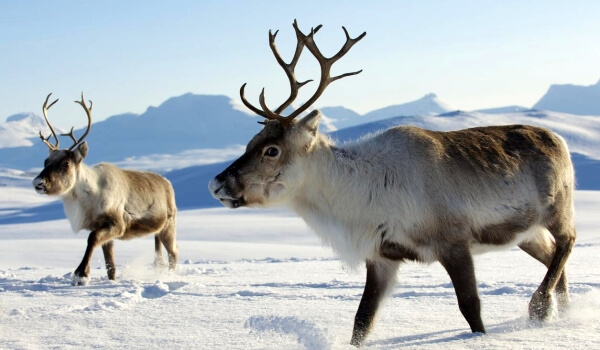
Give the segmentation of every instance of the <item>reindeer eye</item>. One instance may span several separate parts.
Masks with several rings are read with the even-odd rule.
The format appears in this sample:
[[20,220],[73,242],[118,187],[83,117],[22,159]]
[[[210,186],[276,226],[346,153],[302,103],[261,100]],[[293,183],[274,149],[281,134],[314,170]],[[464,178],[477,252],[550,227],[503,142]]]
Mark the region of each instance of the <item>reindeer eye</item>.
[[266,150],[265,155],[265,156],[272,157],[274,157],[278,155],[279,154],[279,150],[277,148],[273,147],[270,147]]

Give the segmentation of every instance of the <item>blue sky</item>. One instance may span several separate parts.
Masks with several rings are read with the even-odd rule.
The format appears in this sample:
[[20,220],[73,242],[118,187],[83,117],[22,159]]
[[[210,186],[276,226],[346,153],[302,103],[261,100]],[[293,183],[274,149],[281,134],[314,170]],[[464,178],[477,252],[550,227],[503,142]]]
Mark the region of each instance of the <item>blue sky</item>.
[[[326,55],[334,54],[344,43],[343,24],[354,37],[366,30],[367,36],[333,67],[334,74],[363,68],[363,73],[333,83],[314,106],[345,106],[360,113],[416,99],[432,91],[450,105],[465,110],[516,104],[531,107],[545,92],[551,83],[590,85],[600,80],[600,1],[330,1],[111,1],[4,1],[0,3],[0,120],[19,112],[39,112],[46,93],[51,92],[62,100],[52,110],[51,117],[63,129],[84,124],[85,119],[79,107],[72,103],[82,90],[95,102],[95,120],[126,112],[142,113],[150,105],[156,106],[170,97],[186,93],[226,95],[238,99],[240,85],[247,82],[247,99],[257,104],[260,88],[266,87],[267,104],[276,106],[287,97],[287,79],[268,48],[268,29],[281,30],[276,41],[285,60],[290,59],[296,44],[292,24],[295,17],[305,32],[318,24],[324,24],[315,41]],[[318,67],[307,50],[297,69],[299,80],[318,79]],[[312,92],[308,84],[298,99],[307,98]]]

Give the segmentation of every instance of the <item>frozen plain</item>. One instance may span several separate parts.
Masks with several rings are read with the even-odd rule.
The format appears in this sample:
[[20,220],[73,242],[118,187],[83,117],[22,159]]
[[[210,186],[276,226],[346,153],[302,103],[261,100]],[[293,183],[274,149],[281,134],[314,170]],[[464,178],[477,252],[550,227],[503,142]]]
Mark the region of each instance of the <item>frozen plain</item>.
[[[174,275],[152,269],[154,241],[150,238],[116,242],[117,282],[107,281],[101,250],[94,254],[90,285],[85,287],[70,286],[70,274],[81,260],[86,243],[86,231],[74,236],[66,220],[0,225],[0,349],[75,349],[88,348],[113,349],[353,349],[349,344],[354,316],[364,287],[365,270],[348,270],[316,237],[301,220],[290,213],[274,210],[243,209],[235,211],[218,208],[180,211],[178,219],[179,265]],[[365,345],[364,349],[600,349],[600,215],[600,191],[578,191],[576,198],[578,241],[567,267],[572,302],[569,311],[543,323],[531,322],[527,315],[527,302],[543,277],[546,268],[518,249],[490,253],[476,257],[476,270],[482,305],[482,315],[488,334],[473,336],[458,309],[451,281],[439,264],[424,265],[409,263],[401,267],[396,288],[381,309],[375,328]],[[49,200],[22,186],[0,187],[0,213],[45,203]]]

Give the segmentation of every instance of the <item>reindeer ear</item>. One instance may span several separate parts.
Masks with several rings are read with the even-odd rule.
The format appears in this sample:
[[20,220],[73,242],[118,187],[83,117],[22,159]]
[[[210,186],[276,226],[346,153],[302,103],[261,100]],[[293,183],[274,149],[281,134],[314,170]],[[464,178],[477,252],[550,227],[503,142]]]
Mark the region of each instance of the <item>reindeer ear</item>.
[[78,164],[80,162],[87,156],[88,152],[89,149],[86,141],[83,141],[75,150],[74,152],[75,156],[75,160]]
[[310,152],[313,146],[316,141],[317,137],[316,138],[319,123],[321,119],[322,115],[318,110],[314,110],[309,114],[305,117],[300,120],[296,123],[293,123],[295,132],[295,139],[294,141],[296,145],[303,145],[305,152]]
[[321,112],[318,110],[313,110],[313,111],[303,118],[298,122],[299,126],[300,126],[308,131],[314,135],[315,135],[322,116]]

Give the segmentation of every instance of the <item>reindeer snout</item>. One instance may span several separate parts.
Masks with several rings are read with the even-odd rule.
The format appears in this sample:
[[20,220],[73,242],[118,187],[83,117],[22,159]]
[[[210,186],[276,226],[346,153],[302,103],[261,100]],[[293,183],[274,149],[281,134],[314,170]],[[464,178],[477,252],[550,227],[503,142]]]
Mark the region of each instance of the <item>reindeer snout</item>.
[[209,190],[213,196],[214,198],[216,196],[219,191],[223,188],[223,186],[220,181],[219,182],[216,178],[212,178],[208,185]]
[[225,183],[219,180],[215,177],[209,182],[208,187],[211,194],[215,199],[221,199],[225,196],[224,191]]
[[245,203],[241,196],[233,196],[230,189],[227,185],[227,181],[223,181],[219,180],[219,175],[210,181],[208,187],[210,192],[213,197],[221,202],[225,206],[229,208],[238,208],[244,205]]
[[45,182],[42,178],[38,177],[36,177],[33,181],[33,185],[37,193],[43,194],[47,193],[46,183]]

